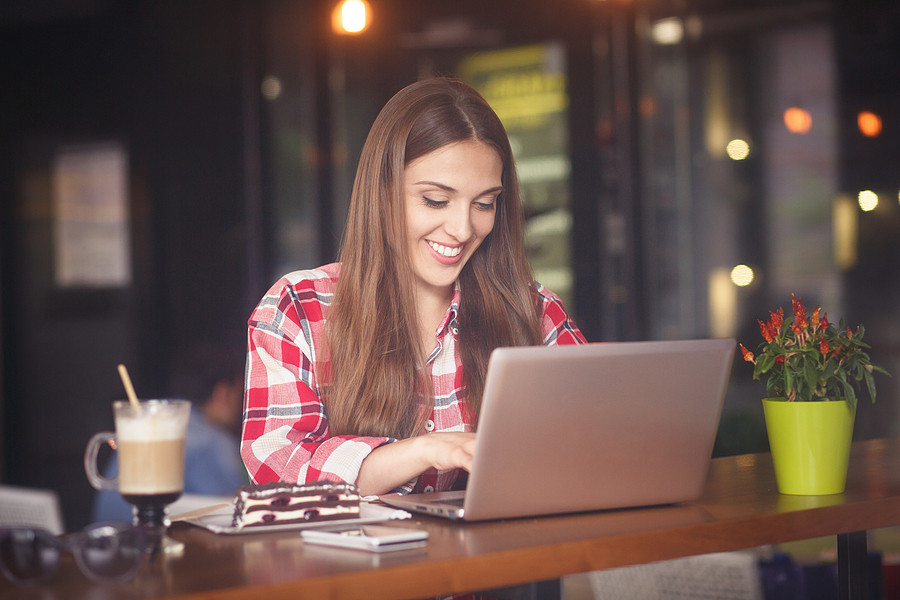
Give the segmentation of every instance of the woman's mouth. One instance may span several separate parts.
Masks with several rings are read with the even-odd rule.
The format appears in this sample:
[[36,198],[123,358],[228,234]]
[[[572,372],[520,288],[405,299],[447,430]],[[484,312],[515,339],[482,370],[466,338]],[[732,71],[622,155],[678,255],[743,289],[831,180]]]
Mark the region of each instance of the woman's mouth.
[[456,257],[461,253],[463,246],[450,247],[428,240],[427,241],[428,245],[432,248],[433,251],[442,256],[448,258],[452,258]]

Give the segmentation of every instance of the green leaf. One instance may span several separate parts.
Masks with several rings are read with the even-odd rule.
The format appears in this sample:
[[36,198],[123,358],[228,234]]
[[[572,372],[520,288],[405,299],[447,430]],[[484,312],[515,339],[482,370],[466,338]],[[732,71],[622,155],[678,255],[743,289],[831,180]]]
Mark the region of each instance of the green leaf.
[[768,372],[774,365],[776,357],[771,354],[763,354],[758,358],[757,363],[754,370],[754,374],[760,374]]
[[811,390],[815,390],[818,386],[818,372],[816,363],[812,360],[807,359],[806,362],[804,372],[806,384]]
[[874,403],[876,399],[876,391],[874,379],[873,375],[867,371],[864,372],[865,379],[868,390],[872,403]]
[[890,373],[888,372],[883,368],[879,366],[875,365],[871,365],[874,371],[885,375],[889,377],[891,377]]
[[857,398],[852,386],[845,380],[843,380],[844,396],[851,408],[851,409],[855,410],[857,403]]

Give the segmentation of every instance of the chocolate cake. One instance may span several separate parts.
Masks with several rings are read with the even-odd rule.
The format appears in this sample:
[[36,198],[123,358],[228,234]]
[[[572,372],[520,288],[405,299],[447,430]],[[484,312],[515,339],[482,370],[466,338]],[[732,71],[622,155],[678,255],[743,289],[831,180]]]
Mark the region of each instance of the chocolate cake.
[[319,482],[301,485],[276,482],[270,484],[243,486],[237,490],[233,520],[233,526],[239,528],[355,518],[359,516],[360,506],[360,496],[355,485],[345,483]]

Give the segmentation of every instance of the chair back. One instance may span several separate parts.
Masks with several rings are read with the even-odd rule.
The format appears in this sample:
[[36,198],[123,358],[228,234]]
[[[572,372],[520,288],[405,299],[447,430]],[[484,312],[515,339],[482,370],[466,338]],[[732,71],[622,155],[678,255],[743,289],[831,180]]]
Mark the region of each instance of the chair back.
[[57,536],[65,532],[58,493],[53,490],[0,485],[0,527],[19,526],[42,527]]

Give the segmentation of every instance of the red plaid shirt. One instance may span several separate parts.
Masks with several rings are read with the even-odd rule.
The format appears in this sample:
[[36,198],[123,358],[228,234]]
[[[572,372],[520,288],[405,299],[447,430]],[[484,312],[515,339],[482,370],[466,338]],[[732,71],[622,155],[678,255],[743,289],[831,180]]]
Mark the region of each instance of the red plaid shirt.
[[[396,440],[389,438],[330,434],[326,412],[320,398],[315,369],[317,354],[325,342],[324,328],[328,309],[336,286],[340,265],[335,263],[313,270],[292,272],[280,280],[265,295],[249,319],[248,358],[241,452],[252,481],[258,484],[274,481],[305,482],[328,480],[356,481],[362,462],[374,448]],[[434,407],[423,432],[473,431],[473,424],[466,418],[459,397],[462,379],[461,359],[457,347],[457,314],[460,292],[457,286],[445,317],[436,332],[436,345],[427,362],[432,379]],[[586,343],[584,337],[566,313],[560,298],[538,284],[538,293],[543,303],[541,329],[545,345]],[[397,490],[402,493],[450,489],[459,470],[442,471],[431,469]]]

